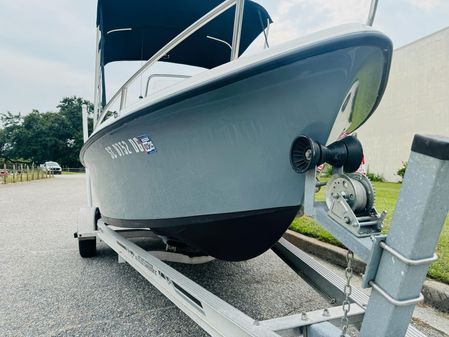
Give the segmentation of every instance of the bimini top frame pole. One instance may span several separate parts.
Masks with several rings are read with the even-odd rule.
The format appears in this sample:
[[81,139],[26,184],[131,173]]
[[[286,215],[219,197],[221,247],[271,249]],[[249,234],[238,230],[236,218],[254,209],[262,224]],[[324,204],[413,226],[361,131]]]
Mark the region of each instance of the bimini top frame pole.
[[369,26],[372,26],[373,24],[377,9],[378,1],[379,0],[372,0],[371,2],[370,9],[367,22],[366,24]]
[[101,91],[102,89],[100,83],[100,52],[99,48],[100,36],[100,31],[98,27],[97,26],[96,37],[96,46],[95,69],[95,73],[94,96],[94,129],[99,119],[101,107],[100,103],[101,95]]
[[[133,75],[127,80],[121,88],[117,91],[104,108],[100,116],[98,117],[96,125],[100,124],[105,117],[109,109],[116,100],[121,96],[120,109],[125,107],[126,94],[129,87],[139,76],[160,59],[182,42],[187,38],[198,30],[236,4],[236,11],[233,38],[232,55],[232,59],[238,58],[239,53],[240,39],[243,19],[244,3],[245,0],[227,0],[216,7],[184,30],[156,53]],[[98,70],[99,64],[97,64],[97,72]],[[99,100],[99,94],[96,99]]]
[[231,57],[231,61],[237,59],[239,55],[240,45],[241,36],[241,32],[243,20],[244,6],[245,0],[237,0],[235,6],[236,6],[234,23],[233,36],[232,46]]

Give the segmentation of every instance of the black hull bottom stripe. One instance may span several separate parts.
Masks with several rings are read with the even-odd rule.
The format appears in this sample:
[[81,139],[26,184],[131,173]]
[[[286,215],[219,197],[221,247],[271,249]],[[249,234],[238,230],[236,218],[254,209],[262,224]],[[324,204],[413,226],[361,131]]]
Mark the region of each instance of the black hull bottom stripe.
[[299,206],[286,207],[242,212],[168,219],[148,220],[122,220],[103,217],[104,222],[110,225],[130,228],[149,227],[157,234],[174,239],[214,257],[222,260],[235,261],[246,260],[257,256],[271,248],[274,243],[278,241],[298,213]]

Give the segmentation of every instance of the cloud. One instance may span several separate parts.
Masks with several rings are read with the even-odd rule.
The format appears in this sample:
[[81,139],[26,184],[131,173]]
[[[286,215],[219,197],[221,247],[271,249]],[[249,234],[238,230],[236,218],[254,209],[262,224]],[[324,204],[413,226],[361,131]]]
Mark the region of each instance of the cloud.
[[287,41],[300,36],[313,32],[341,24],[353,22],[366,22],[368,15],[370,4],[370,0],[347,0],[343,1],[339,0],[287,0],[278,3],[273,15],[275,23],[272,26],[270,33],[270,40],[275,42],[275,44]]
[[[264,5],[268,7],[275,23],[270,27],[270,44],[275,45],[317,31],[346,23],[354,22],[365,23],[368,17],[371,0],[285,0],[281,1],[265,0]],[[447,26],[447,18],[449,14],[449,0],[402,0],[400,1],[379,1],[378,9],[374,23],[374,27],[383,31],[393,38],[396,46],[400,46]]]
[[93,79],[95,47],[95,1],[85,0],[72,1],[68,0],[46,0],[34,1],[24,0],[0,1],[0,20],[2,28],[0,32],[0,81],[0,113],[6,110],[28,113],[33,107],[42,111],[53,110],[63,96],[81,95],[89,99],[93,94]]
[[423,10],[429,11],[433,10],[443,4],[443,0],[404,0],[411,5],[416,7],[420,9],[425,9]]
[[[45,58],[62,58],[70,61],[74,64],[81,64],[78,60],[80,56],[87,53],[94,55],[94,42],[90,43],[90,48],[86,49],[86,41],[91,41],[95,39],[95,13],[81,12],[82,6],[75,6],[74,1],[62,0],[55,1],[49,0],[32,1],[24,0],[15,0],[13,1],[3,1],[1,5],[0,18],[2,25],[0,32],[1,45],[19,50],[31,52]],[[94,12],[94,6],[90,5],[88,9]],[[87,1],[83,0],[80,4]]]
[[0,94],[0,112],[6,111],[28,113],[33,108],[44,110],[49,110],[54,109],[62,97],[76,95],[86,97],[92,96],[93,73],[88,71],[83,72],[62,61],[49,60],[40,58],[11,49],[0,48],[0,77],[2,84]]

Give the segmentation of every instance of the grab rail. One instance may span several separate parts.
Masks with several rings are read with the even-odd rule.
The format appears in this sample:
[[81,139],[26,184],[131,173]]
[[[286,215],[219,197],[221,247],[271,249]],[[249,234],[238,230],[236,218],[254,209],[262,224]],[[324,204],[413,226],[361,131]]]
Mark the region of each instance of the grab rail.
[[148,77],[146,85],[145,96],[146,97],[148,96],[149,86],[150,81],[154,78],[175,78],[184,79],[192,77],[188,75],[169,74],[153,74]]
[[182,42],[188,37],[233,6],[236,5],[236,12],[234,26],[232,53],[232,59],[238,57],[243,16],[244,2],[246,0],[227,0],[216,7],[188,27],[174,38],[149,59],[140,69],[131,76],[113,96],[104,107],[101,114],[98,118],[96,125],[97,126],[102,123],[109,109],[117,100],[120,96],[120,110],[122,110],[126,105],[127,88],[145,71],[160,59]]

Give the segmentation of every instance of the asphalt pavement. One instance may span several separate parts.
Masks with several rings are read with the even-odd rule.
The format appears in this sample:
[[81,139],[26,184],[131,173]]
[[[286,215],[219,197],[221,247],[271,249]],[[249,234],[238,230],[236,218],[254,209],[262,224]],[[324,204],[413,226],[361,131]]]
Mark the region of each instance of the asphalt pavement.
[[[98,244],[98,254],[96,258],[82,259],[78,253],[77,241],[73,239],[78,211],[85,203],[85,184],[83,175],[68,175],[46,180],[0,186],[0,336],[168,336],[172,337],[207,336],[200,328],[127,264],[117,264],[117,254],[103,244]],[[328,307],[329,303],[286,266],[275,254],[270,251],[249,261],[235,263],[216,261],[203,265],[171,265],[204,287],[252,317],[260,320]],[[444,335],[428,327],[424,327],[429,336],[439,337]]]

